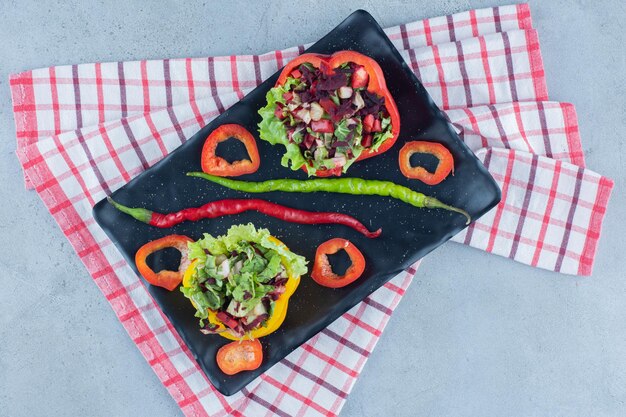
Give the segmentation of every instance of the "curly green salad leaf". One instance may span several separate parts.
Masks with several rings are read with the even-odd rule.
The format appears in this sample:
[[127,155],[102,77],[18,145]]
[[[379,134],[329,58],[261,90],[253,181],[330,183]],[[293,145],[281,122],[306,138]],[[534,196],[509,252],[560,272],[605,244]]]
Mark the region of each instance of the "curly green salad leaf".
[[273,145],[278,144],[288,145],[289,143],[285,126],[274,114],[276,103],[280,103],[284,105],[286,103],[283,94],[289,92],[292,88],[300,84],[300,80],[289,77],[287,81],[283,85],[272,88],[266,94],[267,105],[261,108],[258,112],[262,117],[262,121],[258,125],[261,138],[267,141]]

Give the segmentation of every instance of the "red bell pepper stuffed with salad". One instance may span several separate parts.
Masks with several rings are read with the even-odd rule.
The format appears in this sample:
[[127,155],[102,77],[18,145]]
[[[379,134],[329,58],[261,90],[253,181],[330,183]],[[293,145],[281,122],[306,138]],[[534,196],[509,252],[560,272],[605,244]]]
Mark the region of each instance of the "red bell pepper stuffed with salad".
[[341,51],[332,55],[304,54],[291,61],[282,71],[276,84],[267,94],[267,105],[259,110],[262,119],[259,125],[260,138],[272,144],[283,144],[286,149],[281,164],[294,170],[303,169],[310,175],[324,177],[343,174],[356,161],[365,159],[386,151],[395,143],[400,130],[400,121],[396,105],[387,88],[383,73],[377,62],[367,56],[351,51]]

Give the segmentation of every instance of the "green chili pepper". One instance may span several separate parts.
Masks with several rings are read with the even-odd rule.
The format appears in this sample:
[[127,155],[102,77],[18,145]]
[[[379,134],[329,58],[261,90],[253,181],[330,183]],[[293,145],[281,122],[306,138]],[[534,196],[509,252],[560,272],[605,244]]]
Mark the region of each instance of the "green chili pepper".
[[188,172],[188,176],[203,178],[210,181],[231,189],[251,193],[259,193],[275,191],[308,193],[313,192],[326,192],[359,195],[368,195],[389,196],[419,208],[443,209],[464,215],[467,219],[466,225],[470,223],[471,217],[466,211],[443,203],[437,199],[412,190],[406,187],[388,181],[372,180],[367,180],[359,178],[313,179],[309,180],[277,179],[260,182],[251,182],[236,180],[215,176],[201,172]]

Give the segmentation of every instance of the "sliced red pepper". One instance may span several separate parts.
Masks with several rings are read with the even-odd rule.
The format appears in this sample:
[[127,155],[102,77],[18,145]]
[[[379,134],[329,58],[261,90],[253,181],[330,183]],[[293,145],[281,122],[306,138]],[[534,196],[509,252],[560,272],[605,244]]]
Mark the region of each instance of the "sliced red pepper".
[[[136,252],[135,261],[137,268],[140,273],[150,284],[162,287],[172,291],[182,282],[184,273],[190,263],[188,256],[188,252],[187,243],[194,241],[187,236],[177,235],[170,235],[150,242],[144,245]],[[165,248],[175,248],[181,252],[181,260],[177,271],[163,270],[157,273],[152,270],[147,264],[146,260],[149,255]]]
[[343,167],[341,166],[336,166],[330,169],[324,167],[320,167],[317,171],[316,176],[321,177],[340,176],[342,173]]
[[311,128],[314,132],[323,133],[333,133],[334,131],[334,126],[332,122],[330,120],[326,119],[320,119],[322,120],[315,121],[311,121]]
[[337,106],[330,98],[325,97],[321,99],[320,99],[319,103],[322,108],[328,113],[332,115],[336,112]]
[[[256,142],[254,137],[247,129],[240,125],[234,124],[226,124],[218,127],[209,135],[205,142],[202,150],[201,161],[202,170],[206,173],[218,176],[238,176],[252,173],[258,170],[260,163],[260,158]],[[249,159],[241,160],[230,163],[224,159],[216,155],[216,151],[218,144],[230,138],[235,138],[243,143],[248,153]]]
[[369,76],[366,69],[362,66],[358,66],[352,74],[351,85],[352,88],[363,88],[367,86],[369,81]]
[[[382,69],[374,59],[354,51],[339,51],[332,55],[308,54],[300,55],[285,66],[276,82],[276,86],[283,85],[289,76],[303,64],[308,63],[322,71],[329,72],[346,63],[353,63],[357,65],[357,69],[353,74],[351,84],[353,88],[361,88],[361,85],[369,91],[384,97],[386,108],[391,120],[391,137],[384,141],[376,151],[369,149],[363,150],[356,161],[360,161],[378,155],[390,149],[398,138],[400,131],[400,118],[396,104],[387,87]],[[318,170],[316,175],[320,177],[327,177],[333,175],[340,175],[342,170]],[[332,107],[328,102],[324,103],[320,100],[320,104],[329,114],[333,114]],[[308,169],[303,165],[304,171]]]
[[372,114],[368,114],[364,117],[363,122],[363,130],[366,132],[372,132],[372,130],[374,123],[374,117]]
[[237,328],[238,324],[238,322],[233,318],[231,316],[224,312],[218,312],[216,316],[221,322],[230,328],[233,329]]
[[216,358],[217,364],[221,371],[228,375],[233,375],[243,371],[252,370],[257,369],[261,364],[263,360],[263,353],[262,346],[258,339],[253,340],[245,340],[232,342],[224,346],[219,349]]
[[301,77],[302,73],[297,69],[296,69],[291,72],[291,76],[296,79]]
[[373,139],[373,138],[372,134],[365,134],[362,139],[361,145],[364,147],[368,147],[371,146]]
[[[411,179],[417,179],[429,185],[436,185],[443,181],[449,174],[454,172],[454,160],[452,155],[448,149],[440,143],[424,141],[412,141],[405,144],[401,149],[399,153],[399,164],[402,174]],[[426,153],[435,156],[439,161],[435,172],[429,172],[423,167],[419,166],[415,167],[411,166],[410,157],[415,153]]]
[[[334,238],[323,243],[317,248],[311,277],[320,285],[332,288],[338,288],[343,287],[353,282],[361,276],[365,269],[365,258],[358,248],[348,240],[340,238]],[[346,251],[352,263],[341,277],[333,272],[329,261],[328,256],[336,253],[342,249]]]
[[382,127],[380,119],[375,119],[372,127],[371,132],[380,132],[382,131]]

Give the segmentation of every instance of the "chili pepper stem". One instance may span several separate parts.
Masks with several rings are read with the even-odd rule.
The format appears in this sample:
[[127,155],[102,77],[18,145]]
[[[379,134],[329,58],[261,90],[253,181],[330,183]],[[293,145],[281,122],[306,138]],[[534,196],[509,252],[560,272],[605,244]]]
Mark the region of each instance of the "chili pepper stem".
[[134,218],[144,223],[150,223],[153,213],[152,211],[142,208],[134,208],[128,207],[116,202],[109,196],[107,196],[107,201],[114,207],[118,210],[129,215]]
[[426,197],[424,203],[424,207],[429,208],[436,208],[443,209],[461,214],[466,217],[466,225],[469,225],[471,221],[471,217],[466,211],[443,203],[437,199],[432,197]]

